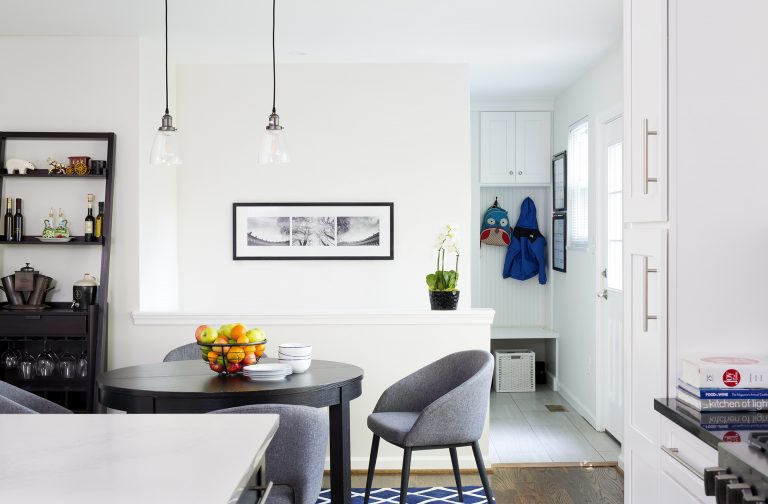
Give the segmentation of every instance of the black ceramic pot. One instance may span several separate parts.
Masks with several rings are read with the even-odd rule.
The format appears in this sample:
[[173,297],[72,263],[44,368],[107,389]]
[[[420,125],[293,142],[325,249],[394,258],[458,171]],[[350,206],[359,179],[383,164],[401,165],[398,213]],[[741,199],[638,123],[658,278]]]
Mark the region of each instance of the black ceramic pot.
[[429,291],[431,310],[456,310],[458,304],[460,291],[457,290],[453,291]]

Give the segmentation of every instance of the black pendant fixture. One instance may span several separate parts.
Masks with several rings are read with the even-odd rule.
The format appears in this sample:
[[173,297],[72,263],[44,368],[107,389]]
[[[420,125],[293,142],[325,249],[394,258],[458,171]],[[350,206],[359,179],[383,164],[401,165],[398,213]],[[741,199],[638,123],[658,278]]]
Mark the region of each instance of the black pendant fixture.
[[259,151],[259,164],[284,164],[289,162],[289,158],[285,133],[276,110],[276,68],[275,45],[275,20],[276,0],[273,0],[272,13],[272,59],[273,81],[273,92],[272,111],[268,118],[268,123],[262,139]]
[[179,134],[177,130],[173,125],[173,119],[169,112],[168,73],[168,0],[165,0],[165,100],[166,106],[162,121],[154,140],[150,157],[150,164],[158,166],[175,166],[181,164]]

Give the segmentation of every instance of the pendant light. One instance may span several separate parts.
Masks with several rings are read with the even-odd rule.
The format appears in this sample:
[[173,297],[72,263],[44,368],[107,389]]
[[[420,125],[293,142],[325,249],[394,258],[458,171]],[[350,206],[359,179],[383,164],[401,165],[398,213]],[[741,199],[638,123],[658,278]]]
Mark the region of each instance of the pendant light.
[[165,0],[165,98],[166,106],[162,121],[154,140],[150,157],[150,164],[158,166],[173,166],[180,165],[182,162],[180,155],[179,134],[177,130],[173,125],[173,118],[169,113],[168,100],[168,0]]
[[262,139],[259,151],[259,164],[283,164],[289,162],[289,157],[287,149],[287,144],[283,127],[280,123],[279,117],[276,111],[276,74],[275,51],[275,14],[276,0],[273,0],[272,25],[273,94],[272,111],[268,118],[268,124]]

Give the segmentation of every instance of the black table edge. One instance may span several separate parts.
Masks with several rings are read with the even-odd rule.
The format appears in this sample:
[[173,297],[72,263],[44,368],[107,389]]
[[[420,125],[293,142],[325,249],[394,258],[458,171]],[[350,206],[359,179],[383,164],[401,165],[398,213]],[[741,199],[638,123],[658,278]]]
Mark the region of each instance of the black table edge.
[[708,445],[714,449],[717,449],[722,440],[704,428],[694,419],[682,413],[677,410],[677,400],[673,398],[656,398],[654,401],[654,410]]

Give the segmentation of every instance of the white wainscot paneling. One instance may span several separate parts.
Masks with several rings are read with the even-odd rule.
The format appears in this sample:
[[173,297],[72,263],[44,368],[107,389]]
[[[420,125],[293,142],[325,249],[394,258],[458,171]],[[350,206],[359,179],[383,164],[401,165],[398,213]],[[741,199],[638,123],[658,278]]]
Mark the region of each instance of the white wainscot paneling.
[[[548,280],[547,285],[539,285],[537,276],[523,282],[513,279],[503,279],[502,272],[505,257],[507,251],[506,247],[479,245],[479,236],[471,238],[475,248],[473,263],[473,307],[493,308],[496,313],[494,327],[522,326],[527,327],[547,327],[549,321],[550,281],[551,271],[547,270]],[[547,250],[551,249],[549,232],[551,215],[549,204],[550,187],[485,187],[480,189],[479,213],[475,216],[479,223],[485,211],[493,202],[495,197],[499,197],[499,205],[509,212],[510,222],[514,227],[519,217],[521,204],[525,197],[531,197],[537,208],[537,218],[540,230],[547,240]]]

